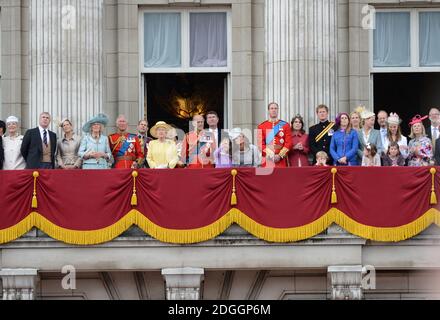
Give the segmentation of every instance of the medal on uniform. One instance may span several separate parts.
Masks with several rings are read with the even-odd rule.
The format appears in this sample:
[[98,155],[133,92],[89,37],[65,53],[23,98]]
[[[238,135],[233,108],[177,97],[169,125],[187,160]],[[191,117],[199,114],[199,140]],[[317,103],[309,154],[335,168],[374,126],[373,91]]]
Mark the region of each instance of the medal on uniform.
[[284,144],[285,140],[284,139],[280,139],[280,143],[283,144]]
[[280,132],[280,135],[279,133],[280,137],[284,137],[285,133],[284,135],[284,132]]

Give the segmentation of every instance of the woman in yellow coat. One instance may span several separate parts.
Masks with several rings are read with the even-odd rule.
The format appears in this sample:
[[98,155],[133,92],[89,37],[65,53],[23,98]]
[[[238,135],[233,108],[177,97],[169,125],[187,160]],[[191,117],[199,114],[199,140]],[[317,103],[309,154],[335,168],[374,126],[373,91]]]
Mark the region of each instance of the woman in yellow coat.
[[165,169],[167,168],[174,169],[179,159],[178,154],[177,148],[175,142],[167,139],[167,133],[172,127],[165,122],[159,120],[156,125],[151,128],[150,133],[153,137],[157,139],[150,142],[149,145],[147,157],[147,161],[151,169]]

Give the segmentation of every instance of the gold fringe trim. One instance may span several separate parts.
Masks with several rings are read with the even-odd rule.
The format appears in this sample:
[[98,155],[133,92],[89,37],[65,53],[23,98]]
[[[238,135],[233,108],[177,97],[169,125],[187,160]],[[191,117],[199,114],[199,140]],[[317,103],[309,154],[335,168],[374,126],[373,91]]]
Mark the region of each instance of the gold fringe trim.
[[383,242],[399,242],[414,237],[434,223],[440,226],[440,211],[432,208],[415,221],[403,226],[388,228],[382,228],[363,225],[355,221],[337,209],[332,208],[324,215],[312,223],[303,226],[291,228],[271,228],[258,223],[239,210],[234,208],[224,216],[210,225],[201,228],[186,230],[166,229],[155,224],[138,211],[134,209],[113,225],[99,230],[87,231],[70,230],[57,226],[36,212],[33,212],[20,222],[14,226],[0,231],[0,243],[7,243],[19,238],[35,227],[43,231],[52,238],[68,244],[79,245],[95,245],[111,241],[126,231],[133,225],[139,226],[145,233],[162,242],[180,244],[189,244],[202,242],[210,240],[224,232],[231,224],[236,223],[256,237],[265,241],[281,243],[294,242],[308,239],[324,231],[334,222],[352,234],[365,239]]

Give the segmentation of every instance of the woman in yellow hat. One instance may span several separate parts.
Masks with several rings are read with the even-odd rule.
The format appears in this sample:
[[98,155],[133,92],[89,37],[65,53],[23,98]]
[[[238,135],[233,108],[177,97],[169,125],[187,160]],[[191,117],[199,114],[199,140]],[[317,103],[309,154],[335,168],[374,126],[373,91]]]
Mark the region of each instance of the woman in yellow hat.
[[156,125],[151,128],[150,133],[153,137],[157,139],[150,142],[147,157],[147,161],[151,169],[164,169],[169,168],[173,169],[176,165],[179,160],[177,148],[175,143],[167,138],[167,133],[172,127],[165,122],[159,120]]

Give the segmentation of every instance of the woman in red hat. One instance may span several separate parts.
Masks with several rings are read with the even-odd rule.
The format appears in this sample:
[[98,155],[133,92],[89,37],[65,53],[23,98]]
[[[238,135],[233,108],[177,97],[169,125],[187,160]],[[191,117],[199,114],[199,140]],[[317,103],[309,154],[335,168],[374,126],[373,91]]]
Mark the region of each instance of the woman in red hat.
[[422,121],[428,117],[428,116],[421,117],[420,115],[415,115],[409,124],[411,127],[411,131],[410,138],[412,138],[408,145],[409,152],[408,157],[408,166],[430,166],[433,156],[433,152],[432,145],[430,139],[426,137],[425,129],[423,125]]

